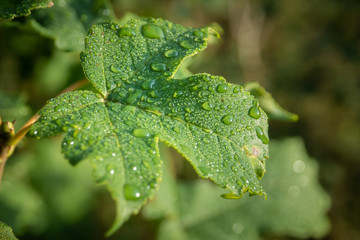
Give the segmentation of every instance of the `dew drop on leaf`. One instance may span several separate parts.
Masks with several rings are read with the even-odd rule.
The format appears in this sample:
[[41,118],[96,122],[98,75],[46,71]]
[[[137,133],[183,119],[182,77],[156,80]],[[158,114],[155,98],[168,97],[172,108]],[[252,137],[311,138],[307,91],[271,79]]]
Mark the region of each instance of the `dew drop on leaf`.
[[203,38],[203,34],[204,35],[202,31],[198,30],[197,29],[194,33],[195,36],[199,38]]
[[256,106],[254,106],[250,108],[248,112],[248,115],[253,118],[255,119],[259,119],[261,115],[260,109]]
[[218,86],[216,90],[218,93],[223,93],[227,91],[227,85],[226,84],[222,84]]
[[143,36],[148,38],[157,39],[164,38],[164,33],[161,27],[158,26],[153,24],[146,24],[142,26],[142,34],[145,35]]
[[128,27],[124,27],[120,29],[119,34],[120,37],[128,36],[129,37],[135,36],[136,34],[134,30],[134,29]]
[[224,124],[229,125],[233,123],[234,119],[233,115],[226,115],[221,119],[223,120],[221,120]]
[[124,193],[125,199],[132,201],[139,200],[141,198],[141,194],[139,189],[138,188],[134,186],[129,184],[125,184],[124,187]]
[[153,63],[151,66],[151,68],[152,70],[157,72],[161,72],[166,70],[166,64],[162,63]]
[[243,196],[239,196],[232,193],[226,193],[228,194],[223,194],[220,196],[226,199],[239,199]]
[[137,128],[139,129],[135,129],[133,132],[133,135],[138,138],[143,138],[148,137],[152,134],[151,133],[148,129],[144,128]]
[[213,104],[208,103],[210,102],[206,102],[201,105],[203,109],[210,111],[213,107]]
[[180,42],[180,46],[186,49],[190,49],[194,47],[194,45],[190,42],[191,41],[185,40]]
[[117,64],[113,64],[110,66],[110,70],[114,73],[119,73],[120,71],[120,70]]
[[170,58],[177,57],[178,55],[178,51],[174,49],[171,49],[166,51],[165,50],[164,55],[165,57]]
[[267,144],[269,143],[269,140],[264,133],[262,128],[258,126],[256,126],[255,129],[257,136],[262,142],[262,143]]
[[175,91],[173,94],[174,99],[175,98],[178,98],[183,94],[182,91]]
[[54,110],[56,111],[54,112],[59,112],[67,110],[66,106],[61,105],[57,105],[59,106],[56,106]]
[[144,82],[143,82],[141,86],[142,89],[147,90],[152,89],[155,82],[155,80],[148,80]]
[[236,86],[235,88],[234,86],[233,93],[239,93],[241,91],[242,87],[240,86]]

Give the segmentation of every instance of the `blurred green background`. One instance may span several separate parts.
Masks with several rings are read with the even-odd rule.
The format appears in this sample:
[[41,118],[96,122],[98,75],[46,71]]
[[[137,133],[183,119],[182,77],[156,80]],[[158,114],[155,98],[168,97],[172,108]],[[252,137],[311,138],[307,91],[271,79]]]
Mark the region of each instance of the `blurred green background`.
[[[228,234],[225,225],[209,236],[209,231],[221,223],[213,221],[190,223],[186,219],[186,207],[180,204],[185,202],[194,203],[197,193],[204,191],[203,195],[215,198],[221,194],[204,180],[198,182],[191,167],[173,151],[165,150],[166,159],[176,167],[176,182],[168,189],[175,189],[174,195],[181,193],[179,198],[167,197],[170,193],[159,193],[160,205],[155,199],[143,213],[130,219],[111,239],[308,239],[316,238],[336,240],[345,239],[360,239],[360,36],[360,2],[356,0],[271,1],[262,0],[115,0],[108,2],[97,0],[56,0],[53,8],[35,10],[29,17],[19,17],[10,22],[0,21],[0,115],[5,120],[16,120],[17,130],[52,97],[68,86],[84,77],[80,66],[79,53],[86,30],[93,23],[114,16],[120,19],[130,12],[143,17],[159,17],[190,27],[198,27],[216,23],[223,29],[221,39],[195,58],[189,68],[193,73],[204,72],[223,76],[230,82],[241,84],[256,81],[266,88],[283,107],[298,114],[300,118],[296,124],[270,120],[270,135],[274,148],[269,160],[265,183],[268,187],[269,198],[280,195],[278,202],[284,201],[280,208],[261,206],[260,199],[245,197],[227,208],[228,200],[216,200],[209,208],[219,211],[236,208],[240,219],[232,223]],[[6,166],[4,180],[0,195],[0,220],[10,225],[19,239],[104,239],[103,235],[112,223],[114,204],[105,189],[92,183],[90,167],[85,162],[74,168],[65,161],[60,152],[60,138],[45,140],[26,139],[18,147]],[[286,209],[287,204],[280,190],[272,195],[272,189],[277,189],[280,183],[286,182],[300,172],[309,178],[309,190],[298,192],[294,185],[284,186],[285,196],[301,194],[297,207],[304,208],[303,215],[313,213],[317,215],[308,219],[292,208]],[[281,168],[288,161],[295,161],[289,171],[273,175],[269,170]],[[306,163],[306,173],[296,168],[299,159]],[[165,204],[176,201],[181,205],[176,215],[175,207]],[[219,219],[233,219],[234,215],[228,216],[216,215]],[[201,214],[200,206],[191,206]],[[284,175],[282,179],[276,181],[276,175]],[[299,222],[291,222],[292,218],[299,218]],[[283,223],[276,225],[279,218]],[[325,193],[330,195],[331,203]],[[275,179],[271,184],[271,175]],[[253,202],[252,207],[245,207]]]

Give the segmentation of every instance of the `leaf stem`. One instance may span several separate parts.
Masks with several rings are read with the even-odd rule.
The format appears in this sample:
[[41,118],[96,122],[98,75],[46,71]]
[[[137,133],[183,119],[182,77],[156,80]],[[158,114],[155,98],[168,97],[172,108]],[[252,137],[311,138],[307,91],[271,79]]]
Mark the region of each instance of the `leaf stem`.
[[[17,133],[7,141],[0,151],[0,187],[1,189],[1,185],[4,168],[8,158],[12,155],[14,150],[16,146],[24,137],[34,123],[39,119],[40,115],[39,116],[37,112],[35,115],[31,117]],[[56,97],[65,93],[73,91],[82,87],[88,83],[88,79],[81,79],[62,91],[58,94],[57,93]]]

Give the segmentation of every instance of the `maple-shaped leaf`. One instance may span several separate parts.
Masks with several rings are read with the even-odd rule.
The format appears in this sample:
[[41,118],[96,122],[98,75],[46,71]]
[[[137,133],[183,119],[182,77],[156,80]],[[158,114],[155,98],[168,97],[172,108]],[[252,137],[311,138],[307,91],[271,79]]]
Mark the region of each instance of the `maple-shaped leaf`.
[[[267,116],[257,105],[256,99],[240,86],[227,83],[224,78],[207,74],[198,74],[182,79],[172,78],[184,59],[206,48],[209,35],[213,30],[209,28],[186,28],[161,19],[131,19],[126,25],[121,27],[113,23],[105,23],[94,25],[90,30],[85,42],[85,50],[81,55],[82,64],[86,76],[98,92],[84,91],[71,92],[51,100],[40,112],[41,118],[35,123],[30,131],[30,135],[38,137],[50,137],[65,132],[62,149],[66,157],[74,164],[86,158],[91,161],[97,181],[106,184],[117,204],[117,216],[110,233],[114,231],[134,213],[138,212],[147,199],[153,196],[161,177],[161,162],[159,156],[158,142],[162,141],[179,151],[193,166],[200,177],[210,179],[220,186],[231,191],[224,198],[239,198],[246,192],[260,195],[264,193],[259,181],[265,172],[264,163],[268,155]],[[249,109],[257,113],[249,115]]]

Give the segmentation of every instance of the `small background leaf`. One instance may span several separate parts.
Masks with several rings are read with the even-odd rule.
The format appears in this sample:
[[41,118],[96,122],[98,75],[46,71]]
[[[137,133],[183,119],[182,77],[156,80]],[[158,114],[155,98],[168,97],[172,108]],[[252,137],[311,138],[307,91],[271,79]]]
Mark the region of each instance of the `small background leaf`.
[[49,0],[0,0],[0,20],[4,19],[11,20],[15,18],[15,17],[24,16],[30,15],[32,10],[40,8],[48,8],[52,6],[53,5],[53,1]]
[[86,221],[85,217],[93,205],[94,201],[95,189],[91,174],[91,166],[85,162],[76,168],[74,168],[66,162],[61,153],[59,139],[54,139],[49,141],[37,141],[32,144],[27,142],[28,149],[20,154],[15,155],[7,164],[0,192],[0,220],[5,221],[12,226],[16,235],[20,237],[25,233],[31,233],[34,237],[46,234],[47,231],[58,231],[59,236],[63,239],[68,239],[60,226],[67,226],[73,224],[79,224],[79,221]]
[[111,18],[114,18],[112,9],[110,3],[106,0],[54,0],[54,5],[51,9],[41,10],[37,11],[33,16],[31,23],[34,29],[43,35],[55,40],[56,46],[60,49],[68,51],[82,51],[84,48],[84,38],[90,26],[98,22],[104,21]]
[[318,183],[318,167],[315,161],[307,156],[303,143],[299,138],[292,138],[280,141],[272,141],[270,148],[271,157],[268,163],[267,170],[263,183],[268,193],[268,200],[258,198],[244,199],[237,201],[224,200],[219,197],[222,191],[206,181],[197,181],[189,183],[176,184],[169,169],[164,170],[164,180],[156,197],[145,209],[144,214],[152,219],[157,218],[164,219],[159,231],[158,239],[243,239],[256,240],[261,239],[261,235],[285,235],[298,238],[321,237],[325,235],[329,229],[329,222],[326,216],[326,212],[329,208],[329,197]]
[[262,108],[268,115],[270,119],[271,119],[294,122],[298,120],[298,115],[293,113],[289,112],[281,107],[275,100],[269,92],[268,92],[261,86],[256,82],[252,82],[244,85],[245,90],[246,89],[254,96],[259,100],[259,103]]

